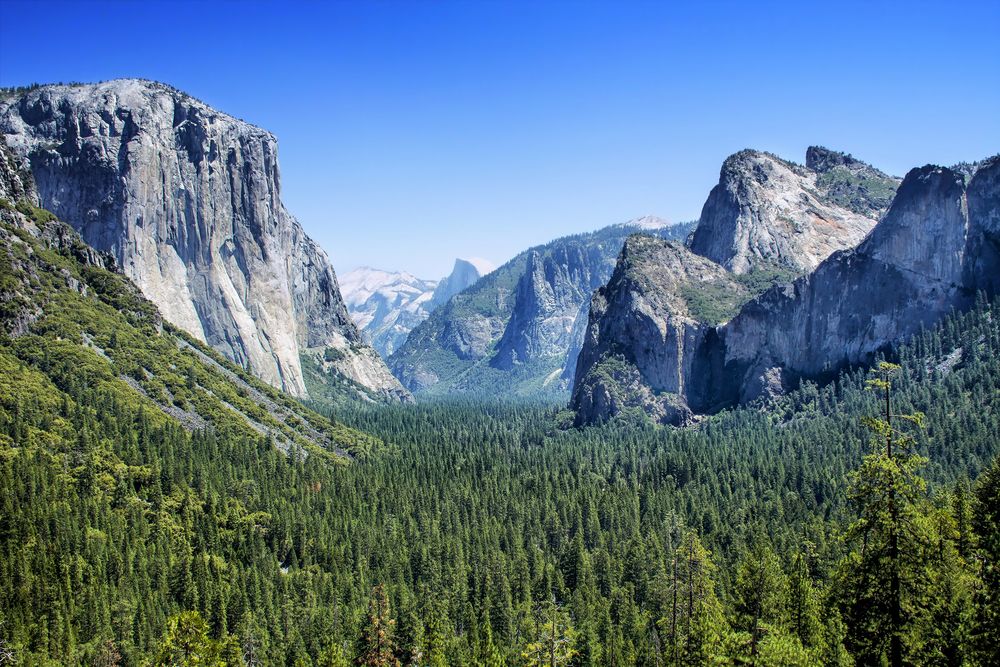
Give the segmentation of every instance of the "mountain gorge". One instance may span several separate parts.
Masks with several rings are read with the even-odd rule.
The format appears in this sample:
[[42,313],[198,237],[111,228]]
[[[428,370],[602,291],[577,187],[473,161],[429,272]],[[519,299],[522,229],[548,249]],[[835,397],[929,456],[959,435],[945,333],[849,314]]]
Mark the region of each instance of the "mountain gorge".
[[266,131],[215,110],[170,86],[142,80],[122,79],[98,84],[43,86],[0,99],[0,129],[22,165],[29,167],[37,187],[38,204],[73,226],[90,246],[109,253],[116,265],[159,307],[165,318],[271,384],[297,397],[307,396],[302,359],[323,359],[324,380],[343,386],[345,391],[370,400],[407,400],[409,396],[390,373],[376,352],[364,343],[343,302],[334,273],[325,253],[311,240],[282,204],[276,139]]
[[658,218],[646,217],[593,232],[562,238],[525,251],[457,295],[433,313],[411,332],[404,345],[389,358],[390,368],[409,390],[425,395],[469,394],[473,395],[564,396],[575,365],[587,319],[590,295],[610,277],[619,250],[628,234],[643,230],[665,238],[685,238],[692,226],[672,225]]
[[[897,179],[847,154],[811,146],[802,165],[756,150],[727,158],[697,222],[675,224],[650,216],[529,248],[497,269],[464,259],[441,281],[364,267],[340,276],[281,203],[275,137],[159,83],[123,81],[0,90],[0,665],[211,666],[483,665],[590,667],[941,665],[1000,665],[1000,156],[951,168],[924,166]],[[266,89],[298,123],[307,106]],[[327,131],[343,132],[326,106],[318,109]],[[449,227],[403,237],[428,242]],[[365,74],[366,88],[387,82]]]
[[[684,423],[700,413],[786,392],[804,379],[826,379],[844,366],[865,363],[956,309],[969,308],[978,289],[992,295],[998,289],[998,178],[1000,159],[993,158],[964,171],[930,166],[912,170],[899,186],[886,213],[859,245],[851,247],[861,226],[827,224],[835,217],[818,207],[811,191],[793,199],[808,204],[798,210],[802,218],[762,215],[753,197],[745,197],[746,206],[729,206],[729,218],[719,215],[718,199],[737,201],[752,188],[730,186],[733,162],[745,163],[745,154],[737,154],[724,165],[720,183],[709,198],[690,245],[691,252],[711,261],[754,289],[741,291],[702,280],[694,288],[677,262],[666,261],[680,249],[657,246],[656,242],[634,240],[635,252],[623,252],[614,279],[594,297],[586,342],[578,365],[573,397],[578,423],[595,423],[636,408],[665,423]],[[878,215],[890,181],[852,158],[810,148],[810,164],[837,178],[827,180],[823,205]],[[761,265],[781,267],[794,272],[778,275],[773,288],[753,279]],[[714,307],[700,317],[691,317],[692,300]],[[767,209],[789,197],[756,198]],[[801,239],[788,234],[797,223],[805,229]],[[665,293],[680,294],[684,299],[662,300]]]
[[391,272],[362,266],[341,276],[340,286],[347,308],[366,340],[386,359],[402,345],[410,331],[427,317],[437,307],[448,301],[454,295],[470,286],[494,267],[481,260],[456,259],[452,272],[440,281],[420,279],[406,272]]

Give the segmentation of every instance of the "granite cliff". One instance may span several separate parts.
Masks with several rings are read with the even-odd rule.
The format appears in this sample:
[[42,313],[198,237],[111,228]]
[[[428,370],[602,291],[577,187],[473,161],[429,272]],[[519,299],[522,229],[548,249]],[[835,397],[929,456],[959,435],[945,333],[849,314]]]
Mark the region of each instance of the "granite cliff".
[[166,85],[126,78],[97,84],[44,86],[0,102],[0,128],[13,151],[34,176],[41,205],[72,225],[89,245],[111,254],[121,269],[163,313],[164,317],[274,386],[300,397],[306,395],[301,358],[337,351],[327,369],[366,397],[400,399],[408,396],[372,348],[366,345],[344,306],[330,261],[281,203],[276,138],[264,130],[220,112]]
[[856,183],[864,183],[880,193],[894,190],[896,181],[869,166],[843,154],[814,147],[809,149],[806,168],[768,153],[746,150],[730,156],[722,166],[719,182],[709,194],[690,244],[691,251],[718,263],[738,275],[766,266],[779,266],[796,273],[809,272],[833,252],[856,246],[877,222],[882,200]]
[[690,224],[672,225],[650,216],[585,234],[565,237],[525,251],[449,300],[412,331],[403,346],[389,358],[390,366],[403,384],[416,393],[538,396],[542,395],[565,396],[582,343],[591,293],[609,279],[617,256],[627,235],[642,230],[668,238],[683,239],[691,229]]
[[[877,225],[857,246],[836,250],[850,241],[835,238],[821,246],[830,252],[815,268],[793,280],[780,280],[772,288],[754,278],[753,262],[773,262],[790,268],[787,239],[755,246],[719,238],[706,246],[701,225],[692,237],[691,252],[736,248],[738,252],[705,258],[683,257],[677,249],[653,248],[640,261],[624,250],[612,281],[594,296],[587,338],[577,368],[572,402],[579,423],[597,423],[635,407],[663,423],[684,423],[694,415],[785,392],[805,378],[823,380],[847,365],[865,364],[953,310],[969,307],[979,290],[996,294],[1000,283],[1000,158],[995,157],[962,170],[930,166],[909,171]],[[840,169],[839,182],[854,182],[844,174],[869,174],[871,168],[841,154],[811,151],[809,161],[820,174]],[[682,265],[697,266],[707,258],[737,283],[717,289],[702,283],[694,289]],[[870,188],[840,189],[837,196],[847,205],[876,215],[881,209]],[[712,229],[744,238],[765,238],[764,234],[746,236],[741,224],[720,224],[715,215],[703,216]],[[716,304],[697,317],[684,319],[675,294],[687,295],[688,314],[692,303]],[[762,216],[731,208],[731,217],[761,221]],[[845,239],[854,238],[854,230],[841,226]],[[738,184],[732,191],[745,192],[752,189]],[[627,251],[641,242],[629,241]]]

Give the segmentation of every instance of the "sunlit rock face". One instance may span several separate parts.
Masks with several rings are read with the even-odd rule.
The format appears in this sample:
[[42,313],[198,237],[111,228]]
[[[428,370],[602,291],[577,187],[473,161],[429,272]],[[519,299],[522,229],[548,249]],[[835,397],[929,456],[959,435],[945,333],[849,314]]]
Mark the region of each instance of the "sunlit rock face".
[[[839,238],[824,237],[822,244],[794,237],[765,221],[779,218],[760,211],[788,210],[787,187],[773,188],[773,183],[812,177],[767,155],[745,152],[727,160],[721,184],[713,191],[686,255],[675,248],[626,244],[612,280],[594,296],[587,335],[577,368],[572,404],[579,423],[597,423],[635,407],[663,423],[684,423],[695,415],[783,393],[805,378],[825,380],[847,365],[870,363],[878,352],[891,348],[954,310],[969,307],[980,290],[993,295],[1000,289],[1000,156],[957,168],[928,166],[912,170],[899,185],[844,154],[810,148],[810,162],[816,175],[838,170],[836,178],[823,181],[818,197],[837,197],[855,209],[881,218],[861,240],[847,213],[840,216]],[[800,274],[740,303],[740,289],[753,285],[753,272],[760,267],[783,267]],[[691,319],[692,285],[705,285],[717,280],[719,288],[701,289],[726,316],[715,324]],[[687,269],[707,261],[722,272],[692,283]],[[742,204],[721,215],[720,204],[756,201],[750,214]],[[884,213],[881,204],[889,187],[895,195]],[[763,196],[760,183],[771,183],[771,193]],[[706,237],[705,223],[718,237]],[[811,192],[798,199],[811,202]]]
[[299,354],[307,348],[333,347],[343,353],[342,373],[381,396],[406,396],[378,356],[364,344],[345,307],[328,259],[281,203],[276,139],[268,132],[220,112],[168,86],[143,80],[117,80],[93,85],[45,86],[0,103],[0,127],[11,147],[30,168],[36,181],[41,204],[75,227],[91,246],[111,252],[122,269],[161,310],[166,318],[217,349],[268,382],[298,396],[306,395]]
[[[693,252],[714,261],[737,274],[742,274],[765,265],[777,265],[799,272],[811,271],[833,252],[855,247],[874,226],[881,211],[879,204],[867,190],[849,189],[864,176],[877,181],[881,192],[894,190],[895,180],[842,154],[811,147],[809,163],[821,171],[788,162],[768,153],[746,150],[729,157],[723,164],[719,181],[708,197],[690,245]],[[863,176],[855,176],[852,168]]]

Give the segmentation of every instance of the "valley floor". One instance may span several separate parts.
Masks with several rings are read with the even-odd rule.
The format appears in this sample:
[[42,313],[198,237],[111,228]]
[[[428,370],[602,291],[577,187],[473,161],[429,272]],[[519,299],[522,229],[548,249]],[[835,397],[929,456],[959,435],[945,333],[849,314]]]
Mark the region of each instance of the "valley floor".
[[[906,664],[997,664],[1000,581],[1000,442],[1000,304],[981,303],[973,313],[952,317],[902,350],[892,392],[894,414],[925,413],[922,428],[912,428],[913,448],[888,455],[861,418],[880,416],[881,396],[865,389],[866,371],[849,372],[828,387],[804,386],[775,405],[727,411],[692,429],[653,428],[627,416],[608,426],[574,429],[554,406],[444,403],[337,412],[338,425],[372,434],[385,444],[358,450],[351,465],[334,464],[327,456],[287,456],[266,439],[223,430],[188,432],[63,374],[54,386],[42,361],[3,343],[3,390],[0,407],[0,641],[23,664],[153,664],[444,665],[878,664],[897,648]],[[894,621],[896,599],[904,613]]]

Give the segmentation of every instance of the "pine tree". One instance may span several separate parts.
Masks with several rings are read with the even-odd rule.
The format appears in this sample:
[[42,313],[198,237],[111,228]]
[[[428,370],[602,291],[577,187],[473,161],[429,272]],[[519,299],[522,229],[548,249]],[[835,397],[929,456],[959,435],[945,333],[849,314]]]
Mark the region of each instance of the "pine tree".
[[535,631],[533,638],[526,646],[522,654],[528,667],[557,667],[569,664],[576,652],[575,645],[576,633],[565,610],[551,597],[547,602],[537,606],[534,613]]
[[391,618],[388,599],[384,585],[378,584],[372,591],[368,611],[367,620],[363,627],[358,641],[357,656],[354,663],[360,667],[399,667],[400,663],[395,653],[394,632],[395,620]]
[[849,496],[858,511],[859,519],[850,527],[849,536],[860,544],[860,548],[850,554],[844,564],[844,580],[841,585],[847,599],[844,611],[849,629],[849,648],[863,662],[880,662],[884,657],[890,667],[903,667],[906,620],[903,610],[906,597],[917,596],[917,580],[923,570],[923,530],[917,505],[927,485],[917,472],[927,460],[912,453],[913,438],[898,428],[899,424],[923,425],[923,413],[899,414],[891,412],[892,379],[901,367],[882,361],[866,385],[877,392],[883,405],[880,418],[866,417],[862,420],[872,434],[874,451],[865,457],[859,470],[851,475]]
[[754,544],[738,563],[734,591],[735,628],[750,633],[749,653],[752,662],[756,660],[760,642],[763,637],[773,634],[784,634],[788,601],[788,583],[779,561],[772,548],[758,537]]
[[658,622],[663,651],[673,665],[701,665],[710,661],[717,655],[725,628],[723,609],[715,590],[714,567],[709,554],[693,531],[689,531],[682,539],[674,554],[670,589],[668,593],[671,604],[666,613]]
[[481,663],[486,667],[505,667],[507,663],[498,647],[494,641],[491,627],[488,622],[482,622],[480,631],[482,647],[481,651],[482,653]]
[[208,625],[198,612],[191,611],[180,613],[168,619],[166,630],[155,659],[156,664],[174,667],[216,666],[222,664],[219,644],[208,637]]
[[976,655],[982,665],[1000,665],[1000,457],[997,457],[977,483],[973,522],[977,543],[977,552],[981,560],[981,584],[975,595],[975,622],[971,633]]

